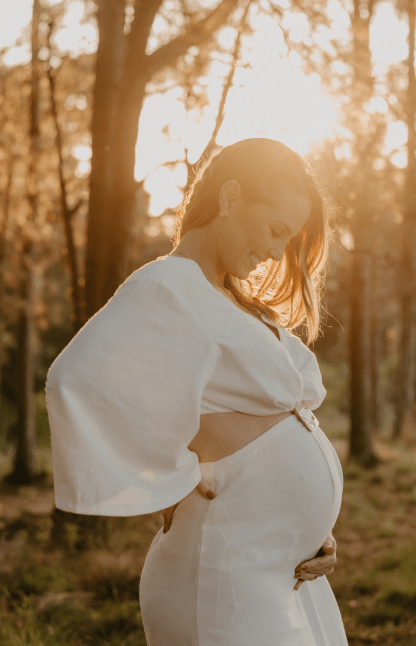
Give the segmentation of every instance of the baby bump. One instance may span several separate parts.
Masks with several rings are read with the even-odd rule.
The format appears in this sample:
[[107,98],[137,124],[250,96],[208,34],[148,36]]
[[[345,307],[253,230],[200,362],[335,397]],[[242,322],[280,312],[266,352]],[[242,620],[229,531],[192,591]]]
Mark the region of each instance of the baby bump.
[[219,544],[224,544],[224,560],[232,558],[234,566],[247,567],[250,562],[256,567],[270,567],[272,562],[289,565],[311,557],[316,553],[334,525],[338,511],[335,504],[337,484],[331,471],[331,465],[318,439],[293,416],[281,422],[241,450],[216,462],[201,465],[202,474],[210,480],[217,497],[210,503],[205,520],[204,535],[206,547],[217,543],[217,561]]
[[216,499],[209,501],[195,489],[177,506],[171,527],[166,534],[159,532],[150,548],[142,575],[140,590],[142,614],[149,646],[195,646],[202,643],[207,646],[259,643],[259,626],[266,626],[268,631],[261,644],[310,644],[310,629],[303,605],[315,590],[320,599],[333,603],[332,594],[325,578],[304,585],[295,593],[294,566],[315,554],[332,528],[337,514],[336,489],[340,484],[334,476],[334,459],[330,459],[331,446],[325,436],[307,431],[295,417],[289,417],[235,453],[216,462],[201,464],[201,471],[216,493]]

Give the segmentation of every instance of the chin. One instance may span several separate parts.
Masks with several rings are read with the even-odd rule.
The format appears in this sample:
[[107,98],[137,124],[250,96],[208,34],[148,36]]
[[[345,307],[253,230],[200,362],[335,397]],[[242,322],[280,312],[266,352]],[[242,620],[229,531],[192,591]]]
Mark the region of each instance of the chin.
[[247,280],[250,275],[254,270],[242,270],[237,274],[236,272],[235,276],[241,280]]
[[246,280],[252,272],[257,269],[252,267],[253,266],[248,267],[246,263],[242,263],[236,264],[231,270],[231,268],[227,270],[227,273],[232,276],[241,280]]

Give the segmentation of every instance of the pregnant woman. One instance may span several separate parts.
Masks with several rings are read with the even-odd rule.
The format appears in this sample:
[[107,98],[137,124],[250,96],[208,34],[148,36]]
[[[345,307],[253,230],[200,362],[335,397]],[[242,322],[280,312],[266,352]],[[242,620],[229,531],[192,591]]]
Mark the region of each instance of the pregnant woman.
[[306,322],[309,342],[317,337],[319,324],[319,291],[327,254],[328,226],[322,201],[304,160],[278,141],[251,138],[225,148],[209,164],[181,205],[174,251],[134,272],[104,307],[83,328],[53,364],[48,375],[47,396],[52,436],[56,505],[65,511],[105,515],[136,515],[164,509],[165,524],[151,544],[140,583],[141,608],[148,646],[346,646],[347,642],[338,607],[325,575],[333,572],[335,544],[331,532],[341,507],[342,471],[336,454],[313,413],[326,396],[314,354],[288,330]]

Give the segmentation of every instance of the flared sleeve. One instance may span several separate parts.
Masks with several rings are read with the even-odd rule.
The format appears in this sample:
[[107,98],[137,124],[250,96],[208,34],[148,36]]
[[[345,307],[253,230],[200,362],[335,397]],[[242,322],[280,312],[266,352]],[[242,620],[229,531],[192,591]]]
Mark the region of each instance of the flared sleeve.
[[187,448],[200,426],[200,405],[203,389],[215,366],[216,350],[205,329],[192,307],[192,301],[184,286],[144,268],[132,274],[105,306],[84,326],[52,364],[48,374],[46,391],[52,443],[56,507],[75,513],[112,516],[128,516],[153,512],[174,504],[191,492],[201,478],[197,455]]

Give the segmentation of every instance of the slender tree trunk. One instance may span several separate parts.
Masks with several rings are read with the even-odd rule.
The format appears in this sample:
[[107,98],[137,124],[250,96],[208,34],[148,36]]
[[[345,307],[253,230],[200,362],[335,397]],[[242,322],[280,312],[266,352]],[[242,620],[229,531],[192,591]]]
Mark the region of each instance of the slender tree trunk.
[[56,144],[58,156],[58,172],[60,188],[61,208],[64,224],[66,242],[68,253],[69,268],[71,280],[71,298],[73,309],[73,332],[74,334],[81,328],[85,321],[85,302],[81,292],[80,283],[79,279],[80,275],[75,244],[72,224],[72,220],[77,209],[78,205],[71,209],[68,204],[67,188],[64,176],[64,162],[62,150],[62,137],[58,117],[58,111],[56,102],[55,79],[52,70],[48,66],[47,73],[50,87],[51,109],[56,131]]
[[32,265],[33,259],[33,241],[28,237],[25,241],[22,255],[24,264],[25,276],[21,283],[20,296],[22,307],[16,328],[16,335],[18,351],[17,366],[17,410],[18,418],[15,426],[17,443],[13,469],[7,480],[13,484],[26,484],[32,481],[37,475],[36,461],[35,420],[35,412],[33,391],[34,387],[34,318],[33,314],[34,276]]
[[16,434],[17,445],[13,469],[7,481],[17,484],[25,484],[36,478],[35,448],[34,367],[34,315],[33,311],[34,291],[34,273],[33,269],[34,253],[34,246],[33,237],[37,216],[37,164],[39,153],[39,64],[38,53],[39,47],[38,36],[40,9],[40,0],[33,0],[32,33],[31,95],[30,104],[30,145],[28,179],[28,199],[31,210],[30,220],[26,225],[27,231],[22,231],[23,242],[22,259],[23,276],[20,291],[21,310],[17,327],[17,343],[18,347],[17,364],[18,390]]
[[350,324],[349,335],[350,357],[350,418],[351,422],[349,454],[364,467],[372,467],[377,461],[372,445],[370,408],[371,388],[370,347],[369,343],[370,335],[369,299],[368,287],[371,283],[371,258],[358,244],[352,254],[352,261],[350,303]]
[[370,415],[373,434],[377,433],[381,430],[382,416],[382,404],[380,386],[380,378],[379,369],[381,353],[381,332],[380,309],[380,296],[377,258],[373,256],[372,263],[372,270],[370,296],[370,305],[371,309],[370,314],[370,385],[371,389],[370,404]]
[[396,405],[393,435],[396,439],[406,433],[414,437],[416,426],[415,393],[416,331],[416,282],[415,278],[416,266],[415,256],[416,226],[416,158],[415,154],[416,138],[415,124],[416,104],[416,87],[414,59],[415,55],[415,0],[408,0],[407,7],[409,26],[408,84],[407,97],[407,116],[408,138],[407,146],[408,158],[403,204],[402,268],[399,278],[401,290],[401,332],[399,344],[399,364],[396,385]]
[[7,164],[7,177],[3,202],[3,218],[1,223],[0,238],[0,436],[2,435],[3,429],[2,393],[3,387],[3,336],[5,329],[5,321],[3,320],[4,282],[4,265],[6,254],[6,245],[7,231],[9,222],[10,204],[10,200],[13,177],[14,162],[15,160],[10,146]]
[[[366,467],[371,467],[378,461],[373,448],[371,414],[371,364],[370,339],[371,327],[370,323],[371,313],[371,256],[370,233],[372,212],[369,202],[366,187],[358,185],[357,195],[354,200],[354,215],[351,221],[351,227],[355,242],[355,246],[352,252],[352,261],[350,287],[350,318],[349,341],[350,363],[350,431],[349,456]],[[362,130],[361,116],[364,112],[364,105],[371,96],[373,83],[370,51],[369,28],[374,2],[369,0],[365,4],[359,0],[354,0],[354,10],[351,17],[353,40],[352,60],[354,81],[352,89],[352,101],[354,106],[357,138],[356,144],[357,154],[363,165],[368,163],[367,148],[359,134]]]

